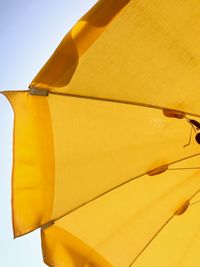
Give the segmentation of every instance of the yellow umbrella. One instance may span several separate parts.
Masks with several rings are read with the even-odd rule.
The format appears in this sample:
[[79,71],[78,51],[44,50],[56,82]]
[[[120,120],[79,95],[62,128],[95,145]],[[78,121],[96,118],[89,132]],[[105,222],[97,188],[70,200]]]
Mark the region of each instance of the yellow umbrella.
[[200,30],[199,1],[178,0],[174,1],[116,0],[100,0],[72,29],[65,37],[52,56],[30,85],[30,91],[2,92],[10,101],[15,113],[13,167],[13,225],[15,238],[41,227],[44,260],[49,266],[62,267],[179,267],[197,267],[200,263],[199,247],[200,243],[200,174],[199,120],[200,56]]

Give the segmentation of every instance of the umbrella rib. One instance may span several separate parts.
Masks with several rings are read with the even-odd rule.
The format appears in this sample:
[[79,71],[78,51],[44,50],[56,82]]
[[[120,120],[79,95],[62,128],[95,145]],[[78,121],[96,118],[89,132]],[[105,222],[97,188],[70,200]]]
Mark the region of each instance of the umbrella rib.
[[142,177],[146,175],[146,173],[142,173],[144,174],[139,175],[128,180],[110,189],[95,197],[83,203],[78,206],[77,206],[66,213],[60,216],[55,219],[54,218],[54,222],[60,219],[76,210],[86,205],[107,194],[122,186],[127,184],[132,181]]
[[134,264],[140,256],[147,248],[152,242],[159,234],[165,227],[175,216],[175,214],[173,214],[161,227],[153,236],[148,242],[145,246],[139,253],[131,263],[128,267],[130,267],[134,265]]
[[176,170],[174,171],[179,170],[189,170],[200,169],[200,167],[184,167],[186,168],[182,167],[184,168],[168,168],[168,170]]
[[193,113],[179,110],[173,109],[174,108],[165,107],[157,105],[153,105],[145,103],[136,102],[132,101],[124,100],[113,99],[100,97],[90,96],[74,94],[64,93],[52,91],[48,91],[48,94],[58,95],[63,96],[76,98],[92,100],[97,101],[108,102],[122,104],[137,106],[145,107],[155,109],[164,110],[168,109],[172,109],[175,111],[180,111],[187,115],[196,117],[200,117],[200,114]]
[[[159,229],[148,242],[145,246],[139,253],[131,263],[128,267],[132,267],[137,260],[141,255],[149,246],[153,241],[159,234],[168,224],[173,218],[177,215],[176,212],[174,214],[170,216],[167,220]],[[190,201],[200,192],[200,188],[187,200]],[[196,201],[195,204],[197,203]],[[178,216],[180,216],[179,214]]]
[[[74,94],[64,93],[52,91],[48,91],[48,94],[64,96],[69,97],[84,99],[92,100],[97,101],[108,102],[122,104],[137,106],[145,107],[154,109],[163,110],[172,109],[175,111],[179,112],[183,112],[186,115],[197,117],[200,117],[200,114],[198,114],[190,112],[173,109],[173,108],[165,107],[157,105],[153,105],[145,103],[136,102],[132,101],[124,100],[113,99],[100,97],[89,96]],[[0,91],[0,93],[9,92],[30,92],[30,90],[13,90],[15,91],[9,90],[11,91]],[[40,90],[42,90],[41,88]]]
[[[137,106],[145,107],[154,109],[163,110],[172,109],[175,111],[179,112],[183,112],[186,115],[197,117],[200,117],[200,114],[198,114],[190,112],[173,109],[173,108],[165,107],[157,105],[153,105],[145,103],[136,102],[132,101],[122,100],[106,98],[99,97],[89,96],[74,94],[65,93],[52,91],[48,91],[48,94],[64,96],[69,97],[84,99],[92,100],[97,101],[108,102],[122,104]],[[30,92],[30,90],[13,90],[15,91],[9,90],[11,91],[0,91],[0,93],[9,92]],[[41,88],[40,90],[42,90]]]
[[189,206],[195,205],[200,203],[200,200],[196,201],[192,203],[189,204]]
[[196,154],[191,155],[180,159],[172,162],[168,164],[168,166],[172,165],[176,163],[178,163],[191,158],[198,156],[200,156],[200,153],[196,153]]
[[[147,175],[147,172],[146,172],[132,178],[128,180],[127,180],[120,184],[110,189],[95,197],[79,205],[67,212],[60,216],[59,216],[52,220],[52,222],[54,222],[73,212],[78,209],[90,203],[90,202],[94,201],[103,196],[125,185],[129,183],[146,175]],[[167,165],[169,166],[175,164],[175,163],[183,161],[200,155],[200,153],[199,153],[192,155],[172,162]]]

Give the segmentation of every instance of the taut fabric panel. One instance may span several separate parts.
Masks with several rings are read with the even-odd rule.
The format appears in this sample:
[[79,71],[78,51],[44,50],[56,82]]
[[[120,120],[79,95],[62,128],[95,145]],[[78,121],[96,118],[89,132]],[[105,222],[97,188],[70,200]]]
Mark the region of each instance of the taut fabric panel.
[[[199,265],[200,259],[198,251],[199,247],[199,233],[200,219],[199,215],[200,187],[200,181],[199,170],[169,170],[154,177],[147,175],[139,178],[110,192],[90,203],[76,210],[59,220],[52,226],[42,231],[43,247],[45,261],[51,266],[73,267],[84,266],[91,266],[94,258],[98,259],[99,255],[112,266],[117,267],[127,267],[132,266],[141,267],[152,266],[156,267],[163,266],[173,266],[195,267]],[[189,165],[184,162],[174,164],[173,168],[183,168]],[[199,157],[188,162],[191,166],[199,163]],[[82,246],[90,247],[90,251],[83,250]],[[100,263],[94,266],[102,267],[108,265]],[[182,209],[185,204],[186,209]],[[76,261],[81,258],[81,262]],[[181,209],[181,212],[176,212]]]
[[184,147],[188,140],[190,132],[190,127],[186,119],[169,118],[164,115],[162,110],[125,104],[113,103],[102,101],[50,94],[49,96],[33,96],[26,92],[6,92],[5,94],[11,103],[15,113],[14,143],[13,190],[13,206],[15,235],[18,236],[59,218],[124,184],[143,176],[153,170],[162,166],[172,166],[178,161],[183,162],[190,167],[195,167],[194,161],[199,155],[199,146],[192,135],[190,146]]
[[164,116],[163,111],[154,109],[123,104],[65,96],[55,95],[49,94],[48,98],[53,134],[55,158],[55,181],[54,204],[52,219],[56,219],[65,214],[113,188],[121,184],[144,174],[151,170],[166,164],[170,164],[176,161],[199,154],[199,146],[195,141],[193,135],[190,146],[184,147],[188,140],[190,132],[190,126],[185,119],[175,119]]
[[50,88],[54,91],[53,87],[62,87],[68,84],[74,74],[79,63],[80,58],[93,44],[105,30],[109,25],[113,19],[117,16],[124,7],[131,0],[100,0],[91,10],[76,23],[72,29],[64,38],[58,47],[55,52],[42,69],[31,83],[31,87],[35,87],[43,89]]
[[[52,58],[52,64],[47,63],[39,76],[33,80],[31,87],[44,88],[55,92],[106,98],[130,101],[137,103],[171,108],[189,112],[199,114],[199,102],[198,98],[199,94],[200,82],[199,78],[200,74],[200,18],[199,14],[200,2],[197,0],[190,1],[186,0],[175,0],[163,1],[155,0],[151,1],[141,0],[133,0],[128,2],[114,18],[110,22],[98,38],[93,38],[87,37],[87,32],[81,30],[81,25],[84,25],[84,20],[75,25],[74,30],[80,26],[80,38],[73,37],[73,28],[70,35],[73,40],[72,44],[66,37]],[[76,52],[76,60],[72,58],[76,51],[83,50],[82,46],[85,41],[93,43],[84,53]],[[73,61],[72,65],[63,67],[65,56],[60,56],[62,53],[70,55],[67,62]],[[52,71],[55,75],[61,67],[63,71],[52,81]],[[105,16],[110,16],[109,12],[104,15],[103,11],[98,15],[105,19]],[[106,0],[101,3],[107,8]],[[43,76],[45,76],[45,84],[41,85],[43,81]],[[73,49],[67,47],[67,45],[72,46],[73,42]],[[116,7],[114,2],[111,9]],[[92,13],[91,17],[96,16]]]

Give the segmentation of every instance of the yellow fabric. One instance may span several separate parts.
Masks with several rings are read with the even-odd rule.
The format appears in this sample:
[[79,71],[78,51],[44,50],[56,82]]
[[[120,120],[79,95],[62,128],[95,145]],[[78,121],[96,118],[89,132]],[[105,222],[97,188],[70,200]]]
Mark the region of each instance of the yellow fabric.
[[[62,266],[59,261],[63,258],[70,262],[75,262],[71,266],[93,266],[90,257],[95,258],[95,253],[86,254],[81,250],[82,244],[80,240],[90,246],[91,250],[97,253],[96,258],[100,255],[109,262],[111,266],[119,267],[132,266],[140,267],[153,266],[157,267],[162,266],[190,266],[194,267],[200,265],[199,248],[199,232],[200,220],[199,211],[199,204],[191,205],[200,199],[200,181],[199,170],[182,170],[176,171],[169,170],[166,172],[154,177],[147,176],[141,177],[125,185],[120,187],[71,213],[56,222],[54,226],[44,230],[45,240],[43,244],[45,252],[46,260],[51,266]],[[199,162],[199,157],[187,162],[180,162],[173,165],[173,168],[182,168],[192,166],[196,166]],[[175,215],[176,211],[187,201],[190,201],[191,206],[181,215]],[[69,232],[73,235],[73,239],[76,244],[76,254],[71,253],[74,247],[73,242],[67,241]],[[158,232],[168,220],[170,220],[159,234]],[[78,259],[82,260],[84,264],[75,264]],[[98,267],[107,266],[102,263],[98,263]],[[60,255],[53,251],[57,248]],[[151,239],[158,233],[156,237],[151,243]],[[195,258],[189,258],[193,254]],[[64,240],[62,238],[66,234]]]
[[69,83],[79,63],[79,59],[98,38],[103,32],[109,24],[113,19],[120,11],[130,0],[100,0],[87,14],[80,19],[72,29],[65,37],[53,55],[48,61],[37,76],[35,78],[31,84],[31,87],[37,87],[43,89],[52,87],[52,89],[57,86],[62,86]]
[[[53,91],[115,99],[127,100],[135,102],[142,103],[171,108],[195,113],[199,114],[199,103],[198,99],[200,83],[200,40],[199,36],[200,22],[200,18],[199,14],[200,4],[198,0],[189,1],[185,0],[175,0],[163,1],[155,0],[151,1],[141,0],[132,0],[124,7],[115,19],[110,22],[101,34],[84,54],[76,57],[76,64],[73,62],[73,74],[72,67],[64,66],[56,79],[52,80],[52,72],[56,73],[61,67],[65,61],[63,57],[60,58],[60,53],[70,53],[70,57],[72,56],[71,50],[67,50],[61,45],[52,58],[53,63],[49,62],[43,69],[41,74],[34,79],[31,87],[37,87],[46,88]],[[73,42],[74,49],[79,50],[79,47],[88,39],[81,38]],[[66,46],[70,43],[65,38],[63,41]],[[108,12],[116,5],[114,3]],[[70,71],[70,78],[67,77]],[[71,58],[67,61],[71,63]],[[55,67],[54,61],[57,62]],[[118,3],[122,1],[114,1]]]
[[[160,197],[153,196],[150,201],[150,194],[147,194],[147,199],[144,205],[140,187],[139,197],[134,199],[124,195],[123,199],[117,197],[117,192],[114,200],[112,196],[99,200],[99,203],[93,203],[73,213],[69,216],[57,222],[54,226],[42,231],[43,247],[43,251],[45,260],[50,266],[69,267],[91,267],[95,266],[102,267],[110,266],[121,267],[133,266],[134,267],[175,267],[179,266],[188,267],[194,267],[199,266],[200,262],[199,248],[200,242],[200,235],[199,231],[200,223],[200,207],[198,204],[190,206],[184,214],[173,216],[176,206],[176,190],[172,192],[175,187],[179,187],[178,183],[177,186],[172,186],[172,190],[167,191],[167,187],[164,196]],[[82,240],[86,242],[85,246],[91,245],[89,254],[84,250]],[[107,262],[98,262],[99,255],[104,256]],[[189,179],[180,182],[183,190]],[[174,197],[174,206],[169,205],[172,194]],[[166,223],[162,230],[158,233],[159,229]],[[132,194],[136,191],[132,187]],[[161,181],[165,186],[165,181]],[[163,190],[158,190],[159,194]],[[198,200],[200,199],[200,195],[198,195]],[[111,206],[108,204],[112,202]],[[152,241],[155,234],[156,236]]]
[[81,99],[72,97],[66,97],[55,95],[48,95],[48,99],[51,116],[53,132],[55,157],[55,185],[54,200],[53,219],[57,218],[108,190],[132,178],[136,177],[162,165],[186,158],[200,152],[198,143],[194,142],[194,137],[191,145],[183,149],[188,140],[190,131],[190,126],[185,120],[171,119],[164,116],[161,110],[150,109],[129,105],[92,100]]
[[[44,260],[48,265],[53,266],[65,267],[84,266],[84,267],[89,266],[97,267],[99,266],[108,267],[112,266],[100,255],[95,251],[88,246],[83,242],[69,233],[60,228],[61,227],[53,226],[42,232],[42,238],[43,254]],[[89,256],[89,261],[88,259]]]
[[[200,220],[199,214],[200,210],[200,205],[191,206],[191,207],[186,213],[179,217],[176,217],[160,234],[152,243],[148,250],[145,251],[145,252],[135,265],[132,266],[136,267],[140,267],[149,266],[148,263],[153,260],[153,266],[158,267],[160,266],[165,267],[171,266],[174,267],[178,266],[185,267],[194,267],[199,266],[200,262],[199,245],[200,247],[200,232],[199,234]],[[169,236],[173,237],[170,240]]]
[[[200,179],[199,172],[200,150],[193,131],[190,145],[184,147],[188,141],[191,127],[186,118],[198,120],[199,113],[200,62],[200,18],[199,13],[200,3],[196,0],[192,1],[180,0],[175,1],[115,0],[102,0],[78,22],[63,40],[54,54],[31,83],[30,88],[50,90],[48,97],[34,96],[26,92],[14,92],[4,93],[12,104],[15,114],[13,183],[13,212],[15,236],[21,235],[49,222],[55,222],[54,226],[44,225],[42,232],[42,239],[44,259],[48,265],[58,267],[168,267],[197,267],[200,263],[198,250],[199,241],[194,239],[200,224],[199,210],[200,192]],[[181,119],[165,117],[162,108],[176,109],[187,113],[187,117]],[[152,176],[162,168],[165,172]],[[167,255],[173,252],[172,257]]]
[[13,228],[15,237],[19,236],[35,229],[46,223],[50,220],[53,206],[54,186],[54,157],[52,137],[51,120],[49,114],[49,110],[47,98],[30,96],[28,92],[4,92],[4,94],[8,99],[13,108],[14,114],[14,130],[13,134],[14,138],[13,151],[12,196],[13,216]]
[[[192,140],[190,146],[182,147],[187,143],[190,131],[190,126],[185,119],[166,118],[161,110],[131,105],[65,96],[51,94],[47,97],[33,96],[26,92],[5,92],[15,111],[13,191],[13,202],[15,235],[19,236],[55,219],[55,225],[44,230],[43,237],[43,250],[45,255],[45,261],[52,266],[67,266],[80,267],[84,261],[85,266],[129,266],[165,222],[187,201],[193,202],[195,196],[200,201],[199,191],[200,178],[198,169],[186,170],[170,170],[170,168],[185,168],[198,167],[200,156],[199,147],[192,134]],[[157,176],[148,176],[149,171],[163,165],[168,165],[169,170]],[[66,214],[63,219],[57,219]]]

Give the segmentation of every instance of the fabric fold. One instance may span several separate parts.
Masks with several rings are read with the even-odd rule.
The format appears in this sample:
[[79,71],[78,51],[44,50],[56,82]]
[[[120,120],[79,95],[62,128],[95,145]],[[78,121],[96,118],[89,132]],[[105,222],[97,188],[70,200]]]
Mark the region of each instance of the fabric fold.
[[13,109],[14,113],[13,147],[13,160],[12,183],[12,198],[13,220],[13,228],[15,237],[25,234],[47,223],[51,218],[53,206],[54,192],[54,177],[55,173],[54,152],[51,121],[47,98],[41,97],[30,96],[28,92],[22,92],[8,91],[3,93],[9,101]]

